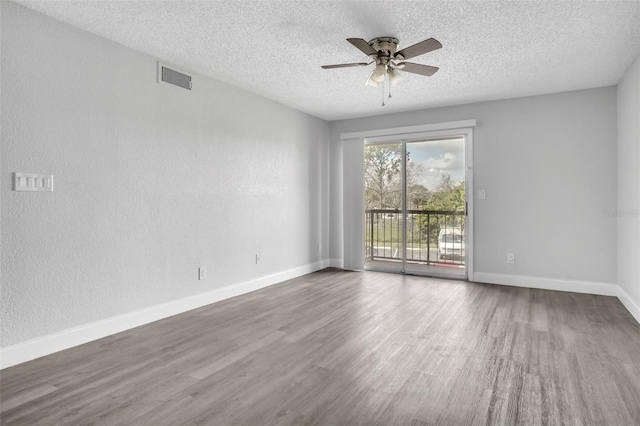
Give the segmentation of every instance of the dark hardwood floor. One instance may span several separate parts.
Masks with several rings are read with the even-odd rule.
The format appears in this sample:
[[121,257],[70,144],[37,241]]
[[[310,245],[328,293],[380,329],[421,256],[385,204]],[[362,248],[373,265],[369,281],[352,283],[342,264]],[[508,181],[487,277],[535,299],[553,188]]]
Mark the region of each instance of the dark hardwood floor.
[[616,298],[368,272],[350,272],[328,269],[245,295],[214,304],[1,371],[0,418],[3,425],[114,424],[250,424],[413,424],[640,424],[640,326]]

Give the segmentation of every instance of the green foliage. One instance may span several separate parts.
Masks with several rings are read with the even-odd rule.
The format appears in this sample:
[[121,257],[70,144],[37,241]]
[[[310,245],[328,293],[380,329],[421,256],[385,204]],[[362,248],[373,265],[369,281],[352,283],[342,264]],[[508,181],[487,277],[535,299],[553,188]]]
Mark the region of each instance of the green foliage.
[[[450,175],[443,175],[440,182],[435,191],[430,194],[426,203],[420,207],[423,210],[448,211],[464,212],[466,208],[465,189],[465,185],[464,181],[454,185]],[[427,219],[426,215],[420,215],[418,219],[421,234],[429,237],[427,243],[437,243],[437,239],[440,229],[444,227],[451,228],[457,228],[464,230],[466,217],[463,215],[439,215],[432,215]]]
[[408,210],[415,210],[420,209],[422,205],[427,205],[431,193],[426,187],[420,184],[414,184],[410,185],[407,185],[407,190]]
[[449,175],[444,175],[436,190],[430,196],[425,206],[427,210],[460,211],[465,211],[465,185],[464,181],[454,186]]

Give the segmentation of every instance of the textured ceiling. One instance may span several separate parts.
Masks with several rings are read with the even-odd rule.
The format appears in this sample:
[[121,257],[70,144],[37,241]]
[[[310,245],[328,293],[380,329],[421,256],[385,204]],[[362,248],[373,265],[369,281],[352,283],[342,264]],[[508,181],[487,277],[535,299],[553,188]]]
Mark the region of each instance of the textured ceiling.
[[[163,60],[231,84],[324,119],[333,120],[448,105],[615,85],[640,52],[640,1],[389,1],[383,2],[361,1],[283,1],[115,1],[84,0],[80,1],[16,1],[27,7]],[[377,36],[394,36],[400,39],[400,49],[433,36],[444,45],[440,50],[411,59],[415,62],[441,67],[432,78],[402,72],[404,80],[392,89],[393,98],[382,108],[382,89],[363,85],[370,71],[364,68],[320,69],[323,64],[367,61],[367,57],[344,40],[350,36],[370,40]]]

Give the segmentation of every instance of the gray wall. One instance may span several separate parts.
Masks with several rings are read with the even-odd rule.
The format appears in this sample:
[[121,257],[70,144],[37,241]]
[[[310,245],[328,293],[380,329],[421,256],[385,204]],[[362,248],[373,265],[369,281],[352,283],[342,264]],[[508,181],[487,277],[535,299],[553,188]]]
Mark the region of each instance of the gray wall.
[[638,214],[640,207],[640,57],[638,57],[622,79],[617,89],[618,135],[618,182],[617,203],[618,215],[617,219],[618,255],[618,282],[637,306],[640,307],[640,218]]
[[[616,283],[616,220],[604,213],[616,207],[616,87],[609,87],[548,95],[472,104],[331,122],[331,247],[330,258],[343,259],[343,234],[342,213],[343,195],[355,198],[358,194],[343,194],[341,133],[473,119],[478,120],[474,132],[474,187],[486,190],[486,200],[475,199],[475,272],[582,281],[610,284]],[[506,252],[516,253],[516,265],[507,265]]]
[[[3,1],[1,45],[2,138],[1,187],[2,276],[1,311],[3,347],[79,325],[321,261],[319,246],[328,247],[328,221],[329,123],[219,82],[195,74],[193,92],[156,82],[156,59]],[[53,173],[54,193],[13,192],[11,178],[13,172]],[[197,282],[197,267],[209,267],[209,280]],[[261,265],[255,265],[254,254],[261,253]]]

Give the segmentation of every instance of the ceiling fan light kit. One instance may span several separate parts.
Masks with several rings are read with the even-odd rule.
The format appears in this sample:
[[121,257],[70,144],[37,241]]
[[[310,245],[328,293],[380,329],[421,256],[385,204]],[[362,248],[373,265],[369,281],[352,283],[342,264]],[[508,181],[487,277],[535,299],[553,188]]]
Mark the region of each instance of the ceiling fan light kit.
[[389,70],[388,73],[389,85],[394,86],[399,83],[402,79],[402,77],[400,73],[395,68]]
[[380,82],[375,80],[373,77],[375,70],[371,72],[365,83],[365,85],[368,85],[374,87],[380,87]]
[[376,66],[376,67],[371,73],[365,84],[370,85],[375,87],[379,87],[381,83],[383,83],[386,77],[386,73],[387,71],[386,66],[381,63]]
[[[376,67],[369,75],[364,85],[376,87],[382,86],[384,91],[384,82],[387,81],[390,87],[399,83],[403,79],[398,70],[402,70],[408,72],[425,76],[431,76],[440,68],[409,62],[405,60],[442,48],[441,43],[435,39],[430,38],[396,52],[399,41],[396,37],[384,37],[376,37],[368,42],[359,38],[350,38],[346,40],[373,60],[368,63],[354,63],[330,65],[323,65],[322,69],[326,69],[365,66],[375,63]],[[382,106],[384,106],[384,93]],[[389,98],[392,96],[389,91]]]

